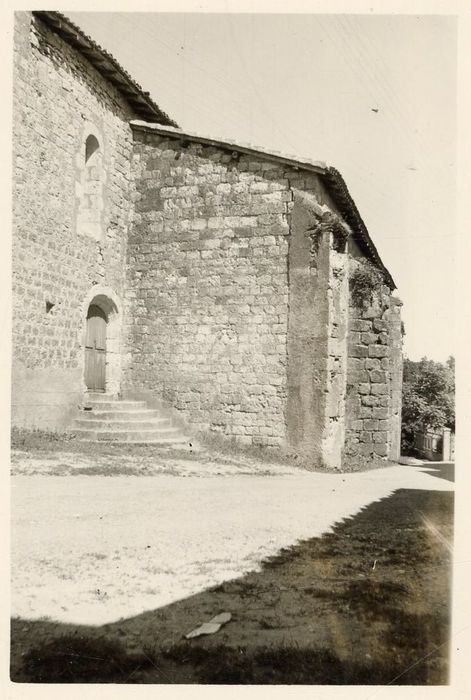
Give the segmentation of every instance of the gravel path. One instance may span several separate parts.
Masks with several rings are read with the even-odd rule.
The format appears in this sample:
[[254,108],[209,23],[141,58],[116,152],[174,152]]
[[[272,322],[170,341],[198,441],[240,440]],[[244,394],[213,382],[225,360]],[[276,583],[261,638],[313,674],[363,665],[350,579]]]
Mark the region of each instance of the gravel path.
[[159,474],[152,476],[12,476],[12,615],[32,619],[45,617],[56,621],[89,624],[103,624],[163,606],[258,567],[262,559],[302,539],[322,535],[341,519],[354,515],[371,502],[387,496],[400,487],[450,491],[452,484],[424,472],[431,467],[394,466],[378,470],[352,474],[327,474],[298,472],[262,476],[233,474],[222,477],[171,476]]

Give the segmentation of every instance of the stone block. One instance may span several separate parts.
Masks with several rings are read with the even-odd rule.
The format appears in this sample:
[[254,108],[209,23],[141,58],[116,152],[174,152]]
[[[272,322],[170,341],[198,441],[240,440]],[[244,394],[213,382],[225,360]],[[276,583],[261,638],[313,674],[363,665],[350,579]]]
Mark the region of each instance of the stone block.
[[349,348],[349,353],[351,357],[358,358],[364,358],[368,357],[369,351],[368,347],[367,347],[360,345],[355,345]]
[[361,397],[361,401],[362,405],[374,407],[378,406],[380,401],[378,397],[377,396],[369,395],[364,395]]
[[351,420],[348,422],[349,428],[350,430],[355,431],[361,431],[363,428],[363,420],[355,419],[357,420]]
[[389,353],[389,347],[382,345],[377,345],[373,344],[368,347],[368,351],[369,357],[376,358],[382,358],[386,357]]
[[379,336],[375,333],[369,332],[365,332],[361,333],[361,343],[367,345],[369,345],[377,343],[378,337]]
[[375,305],[376,306],[370,306],[364,309],[363,312],[363,317],[366,319],[370,319],[372,320],[376,318],[381,314],[381,310],[380,307]]
[[359,446],[360,453],[364,455],[365,456],[369,456],[373,454],[374,454],[374,450],[375,446],[373,443],[361,443]]
[[370,331],[372,327],[372,321],[368,320],[356,319],[351,319],[349,323],[349,330],[354,331],[363,332]]
[[[369,374],[366,370],[350,370],[348,376],[348,384],[355,386],[359,383],[369,383],[370,379]],[[369,393],[368,391],[364,393]]]
[[372,358],[367,358],[365,362],[365,368],[368,370],[379,370],[381,367],[381,363],[380,359]]
[[387,380],[387,376],[385,371],[376,370],[372,370],[370,373],[370,381],[374,383],[385,383]]
[[379,421],[374,419],[365,419],[363,425],[364,430],[367,431],[377,431],[378,427]]
[[384,395],[389,393],[389,388],[387,384],[385,383],[377,383],[371,385],[371,394],[376,395]]
[[269,183],[263,180],[260,181],[256,181],[251,183],[249,187],[249,191],[252,193],[262,193],[270,191],[276,191],[269,188]]
[[358,332],[350,332],[348,336],[348,340],[349,346],[352,346],[361,344],[361,336],[362,334]]
[[387,408],[383,407],[375,407],[373,410],[372,418],[383,419],[387,419],[389,414],[389,412]]
[[379,332],[388,330],[388,325],[386,321],[381,319],[374,319],[373,322],[373,327],[375,331]]

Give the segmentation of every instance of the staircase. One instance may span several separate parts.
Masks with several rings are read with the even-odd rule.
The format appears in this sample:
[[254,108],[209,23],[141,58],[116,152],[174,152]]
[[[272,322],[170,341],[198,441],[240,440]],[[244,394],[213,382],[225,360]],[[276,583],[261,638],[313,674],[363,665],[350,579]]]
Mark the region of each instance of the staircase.
[[188,444],[188,440],[179,429],[173,426],[171,419],[163,416],[159,410],[148,408],[145,401],[129,400],[121,400],[111,395],[103,393],[88,393],[79,417],[74,420],[72,428],[73,433],[81,440],[95,442],[126,443],[141,443],[167,446]]

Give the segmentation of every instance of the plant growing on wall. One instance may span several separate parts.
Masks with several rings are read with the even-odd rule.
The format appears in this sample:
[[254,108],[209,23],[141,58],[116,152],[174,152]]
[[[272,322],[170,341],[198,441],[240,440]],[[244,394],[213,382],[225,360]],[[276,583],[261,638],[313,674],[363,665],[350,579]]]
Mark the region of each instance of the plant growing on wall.
[[384,282],[382,274],[370,261],[365,261],[355,266],[349,280],[350,293],[353,304],[359,308],[370,305],[373,300],[374,294],[380,291],[381,287]]

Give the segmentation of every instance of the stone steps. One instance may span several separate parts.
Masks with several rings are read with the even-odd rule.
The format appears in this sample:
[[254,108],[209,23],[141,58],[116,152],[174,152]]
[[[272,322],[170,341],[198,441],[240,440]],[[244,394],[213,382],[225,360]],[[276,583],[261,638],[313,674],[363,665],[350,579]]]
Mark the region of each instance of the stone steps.
[[161,411],[154,409],[148,409],[145,401],[131,400],[121,400],[111,395],[90,393],[85,397],[84,406],[77,418],[73,421],[72,431],[80,440],[98,442],[147,444],[160,445],[187,444],[188,440],[177,427],[173,426],[171,419],[162,415]]
[[[109,410],[94,409],[93,411],[84,411],[79,420],[95,420],[116,422],[120,422],[124,421],[129,422],[144,422],[156,420],[163,421],[171,421],[167,418],[163,418],[158,410],[148,409],[141,409],[129,411]],[[90,414],[89,418],[82,417],[87,415]]]
[[97,442],[129,443],[176,444],[186,443],[187,441],[176,428],[165,430],[147,429],[149,430],[122,430],[92,429],[76,428],[73,432],[82,440]]
[[91,401],[87,402],[87,407],[90,406],[92,410],[125,412],[128,411],[142,410],[147,408],[146,402],[142,401],[121,400],[117,400],[107,399],[109,400]]

